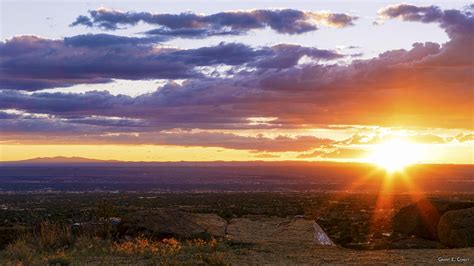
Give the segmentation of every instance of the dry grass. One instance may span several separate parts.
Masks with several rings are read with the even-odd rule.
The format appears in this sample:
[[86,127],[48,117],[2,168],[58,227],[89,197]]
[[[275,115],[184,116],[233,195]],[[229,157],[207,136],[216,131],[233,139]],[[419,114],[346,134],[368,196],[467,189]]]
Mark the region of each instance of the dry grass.
[[6,251],[6,257],[14,264],[22,264],[27,265],[31,264],[32,261],[36,253],[36,248],[32,245],[23,240],[19,240],[14,243],[7,246]]
[[96,261],[101,261],[105,263],[116,260],[134,264],[139,263],[158,265],[196,264],[225,265],[223,256],[218,251],[226,248],[225,243],[212,238],[208,240],[196,239],[181,242],[173,238],[159,240],[152,240],[144,237],[140,237],[117,241],[102,238],[100,233],[75,235],[68,227],[59,224],[46,223],[39,224],[37,231],[20,237],[17,241],[9,245],[3,253],[7,263],[11,265],[58,265],[62,266],[80,262],[87,263],[92,258]]
[[159,241],[155,241],[141,237],[118,243],[114,243],[112,246],[112,252],[118,255],[125,255],[137,258],[145,258],[150,260],[153,264],[168,265],[173,265],[185,263],[212,265],[226,265],[223,254],[219,253],[219,249],[226,249],[225,243],[212,238],[210,240],[196,239],[181,242],[173,238],[165,239]]
[[37,245],[40,250],[51,250],[66,249],[74,243],[75,238],[72,234],[69,226],[62,224],[57,224],[48,222],[44,222],[39,225],[39,230],[33,238],[37,241]]
[[[382,264],[389,263],[412,264],[418,263],[425,264],[431,264],[436,263],[438,257],[449,257],[474,258],[474,249],[416,250],[355,251],[336,247],[320,247],[305,244],[293,246],[282,244],[264,243],[248,247],[242,246],[211,238],[210,240],[197,239],[185,241],[181,241],[174,239],[153,240],[142,237],[128,239],[120,241],[114,241],[94,236],[82,236],[74,238],[67,248],[61,246],[67,236],[54,235],[59,232],[68,233],[49,226],[47,230],[53,230],[50,234],[45,231],[41,234],[30,235],[29,239],[25,237],[8,246],[3,253],[6,259],[0,259],[0,265],[118,265],[202,265],[257,264],[285,265],[304,264]],[[37,243],[43,243],[42,247]]]
[[156,263],[163,265],[176,264],[178,254],[182,248],[182,244],[177,240],[173,238],[168,239],[164,239],[160,241],[153,241],[143,237],[141,237],[118,243],[112,243],[111,250],[113,254],[131,256],[138,258],[143,258],[148,259]]

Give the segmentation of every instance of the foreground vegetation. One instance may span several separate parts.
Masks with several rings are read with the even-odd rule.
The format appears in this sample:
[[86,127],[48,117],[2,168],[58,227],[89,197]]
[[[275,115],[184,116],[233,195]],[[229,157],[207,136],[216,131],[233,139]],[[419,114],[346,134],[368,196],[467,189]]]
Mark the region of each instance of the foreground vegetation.
[[1,261],[8,265],[57,265],[86,264],[90,263],[104,265],[124,263],[128,264],[165,265],[172,265],[186,263],[193,263],[217,265],[226,265],[223,254],[232,246],[224,240],[210,237],[206,239],[192,239],[180,241],[174,238],[166,238],[159,240],[154,240],[141,237],[126,239],[117,239],[112,236],[106,237],[103,231],[75,234],[67,226],[45,222],[41,224],[37,232],[26,234],[9,244],[0,254]]
[[[254,247],[241,243],[234,243],[225,239],[218,239],[207,236],[191,239],[164,238],[160,239],[118,237],[109,223],[103,222],[115,217],[120,217],[138,210],[168,208],[190,212],[213,213],[229,220],[233,218],[249,215],[259,215],[285,217],[302,217],[316,220],[338,246],[353,248],[370,243],[380,243],[387,240],[387,233],[391,233],[390,222],[394,212],[413,201],[412,195],[404,194],[389,195],[391,204],[382,206],[377,203],[381,200],[378,194],[336,192],[338,193],[119,193],[84,193],[0,194],[0,252],[0,265],[49,265],[90,264],[94,265],[121,264],[201,264],[222,265],[232,261],[268,254],[291,263],[296,259],[313,258],[314,254],[301,253],[316,248],[311,246],[291,247],[274,246]],[[458,193],[442,194],[437,193],[426,196],[474,200],[474,194],[462,194]],[[90,223],[95,224],[94,230],[83,230],[77,231],[71,226],[75,223]],[[400,251],[400,258],[409,256],[408,251]],[[298,250],[298,255],[291,255],[293,251],[286,248]],[[398,259],[398,253],[393,256]]]
[[[0,194],[0,250],[18,236],[34,229],[42,222],[48,222],[69,225],[76,223],[95,221],[108,217],[123,216],[137,210],[167,208],[191,212],[208,213],[216,214],[226,219],[241,217],[245,215],[262,215],[284,217],[303,216],[307,219],[315,219],[328,234],[334,242],[345,247],[351,247],[358,243],[382,241],[385,234],[391,231],[390,221],[394,213],[401,207],[413,202],[413,195],[405,194],[388,195],[391,205],[382,206],[376,204],[382,199],[375,193],[314,192],[310,193],[262,193],[102,193],[69,193],[17,194]],[[474,200],[474,193],[433,193],[425,196],[429,197],[452,198]]]
[[196,239],[184,241],[179,241],[173,238],[156,241],[140,237],[119,241],[93,236],[75,236],[64,231],[61,226],[50,225],[44,234],[26,237],[8,245],[6,249],[0,253],[0,265],[146,265],[253,265],[258,264],[281,265],[310,264],[336,264],[340,265],[353,264],[406,264],[410,265],[419,264],[436,264],[442,262],[471,264],[474,254],[474,248],[434,250],[394,250],[358,251],[334,247],[324,247],[312,245],[280,245],[264,244],[257,246],[249,246],[242,244],[229,242],[223,239]]

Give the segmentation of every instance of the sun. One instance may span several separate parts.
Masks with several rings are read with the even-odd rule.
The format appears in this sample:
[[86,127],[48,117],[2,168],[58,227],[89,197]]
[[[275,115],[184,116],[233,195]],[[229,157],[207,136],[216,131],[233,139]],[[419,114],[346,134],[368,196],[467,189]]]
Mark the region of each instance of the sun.
[[401,171],[408,166],[417,162],[421,159],[421,149],[418,144],[413,143],[405,141],[401,139],[392,139],[387,141],[380,143],[374,145],[367,159],[368,161],[377,165],[385,170],[390,173]]

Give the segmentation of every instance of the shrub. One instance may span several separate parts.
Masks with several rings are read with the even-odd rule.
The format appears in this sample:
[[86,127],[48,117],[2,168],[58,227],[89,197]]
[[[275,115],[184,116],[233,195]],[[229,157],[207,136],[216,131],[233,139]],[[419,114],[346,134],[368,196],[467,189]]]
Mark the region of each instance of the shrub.
[[10,260],[20,262],[24,265],[30,265],[37,251],[34,247],[23,240],[17,240],[17,241],[7,246],[6,251],[7,256]]
[[226,245],[226,243],[219,241],[212,236],[210,240],[196,239],[188,240],[186,248],[188,253],[194,255],[194,261],[199,261],[207,265],[230,265],[226,263],[222,254],[217,251],[224,249]]
[[142,257],[150,259],[158,264],[163,265],[175,264],[177,254],[181,249],[181,242],[173,238],[165,239],[158,241],[154,241],[143,237],[139,237],[134,239],[113,244],[112,247],[112,252],[117,254],[131,256]]
[[73,244],[74,240],[74,236],[73,236],[69,227],[65,225],[61,224],[57,224],[48,222],[43,222],[39,224],[39,229],[35,238],[38,242],[38,246],[41,250],[45,251],[50,250],[55,250],[61,248],[66,248]]
[[110,239],[112,236],[112,228],[110,222],[110,218],[114,216],[116,213],[116,211],[114,207],[109,201],[104,200],[100,202],[99,202],[97,206],[95,215],[96,217],[96,222],[99,222],[101,225],[97,233],[102,237],[106,239]]
[[102,256],[109,253],[111,248],[111,241],[103,239],[99,237],[85,236],[81,236],[77,238],[71,251],[71,254],[78,256],[84,256],[88,257],[93,256]]

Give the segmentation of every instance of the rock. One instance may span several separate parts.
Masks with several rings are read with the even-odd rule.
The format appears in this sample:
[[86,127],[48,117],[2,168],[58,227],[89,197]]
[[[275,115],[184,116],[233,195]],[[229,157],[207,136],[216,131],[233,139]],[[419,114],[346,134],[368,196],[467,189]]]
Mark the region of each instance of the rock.
[[334,244],[327,234],[324,231],[316,222],[313,222],[314,233],[314,237],[313,242],[318,245],[334,246]]
[[470,209],[465,209],[450,211],[445,213],[441,218],[438,225],[438,235],[441,242],[447,246],[452,247],[460,248],[461,247],[474,247],[474,208],[468,208]]
[[227,221],[221,217],[217,215],[213,214],[193,213],[189,213],[195,223],[201,226],[207,230],[207,232],[213,236],[218,237],[225,237],[227,224]]
[[240,218],[235,218],[230,221],[227,228],[227,238],[232,241],[246,243],[261,244],[276,243],[288,245],[310,245],[314,244],[325,245],[334,245],[327,235],[324,232],[315,221],[302,219],[259,216],[247,216]]
[[400,232],[408,235],[412,235],[423,238],[433,240],[438,240],[438,224],[441,216],[445,213],[449,211],[469,208],[474,207],[474,201],[469,201],[449,200],[443,199],[422,199],[422,200],[404,207],[400,209],[393,219],[393,230],[396,232]]
[[204,237],[211,235],[216,236],[225,236],[226,221],[222,218],[213,214],[202,214],[190,213],[173,210],[148,210],[146,211],[140,211],[124,216],[117,228],[120,236],[137,236],[141,235],[152,238],[159,239],[167,237],[173,237],[183,239],[189,238]]

